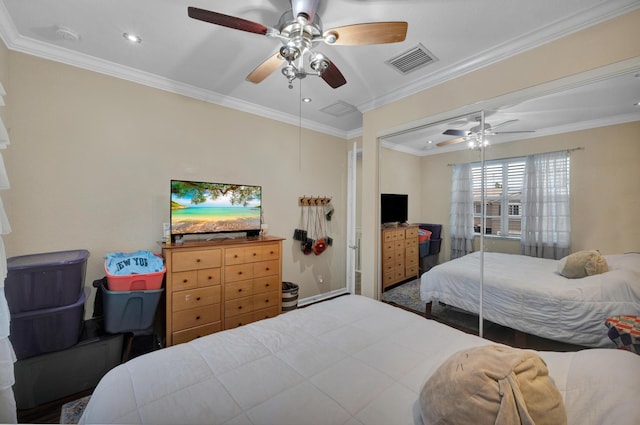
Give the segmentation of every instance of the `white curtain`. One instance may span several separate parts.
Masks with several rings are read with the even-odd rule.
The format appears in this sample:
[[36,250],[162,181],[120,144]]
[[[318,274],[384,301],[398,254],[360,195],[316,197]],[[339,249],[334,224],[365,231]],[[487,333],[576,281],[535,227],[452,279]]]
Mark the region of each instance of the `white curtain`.
[[451,242],[451,259],[461,257],[472,252],[473,248],[474,229],[473,228],[473,198],[471,164],[456,164],[453,169],[452,187],[451,196],[450,231]]
[[[16,359],[11,343],[8,338],[10,330],[10,313],[6,300],[4,290],[4,283],[7,271],[6,256],[2,237],[0,236],[0,423],[17,423],[17,416],[15,399],[12,388],[14,381],[14,363]],[[0,235],[8,234],[11,230],[1,199],[0,200]],[[1,154],[0,157],[0,189],[9,189],[9,183]],[[9,139],[8,134],[1,119],[0,120],[0,149],[4,149],[9,145]],[[6,94],[0,83],[0,99]],[[3,101],[0,105],[4,105]]]
[[569,254],[570,246],[570,194],[569,155],[566,151],[529,155],[526,159],[523,188],[522,203],[523,214],[522,223],[521,249],[523,255],[545,258],[559,259]]

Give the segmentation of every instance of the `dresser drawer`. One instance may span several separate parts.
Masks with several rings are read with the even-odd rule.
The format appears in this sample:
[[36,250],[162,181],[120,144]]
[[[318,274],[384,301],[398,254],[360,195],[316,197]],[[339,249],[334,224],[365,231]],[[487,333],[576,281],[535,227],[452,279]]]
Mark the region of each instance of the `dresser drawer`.
[[418,257],[416,256],[410,256],[412,257],[407,257],[405,260],[405,267],[410,267],[419,265],[418,264]]
[[194,289],[175,292],[172,295],[172,301],[173,311],[175,312],[197,307],[215,304],[219,304],[221,301],[221,287],[219,286],[215,286],[204,288]]
[[416,244],[414,244],[414,245],[405,249],[405,254],[407,258],[412,257],[418,257],[418,251],[419,251]]
[[382,269],[383,271],[383,273],[387,273],[392,272],[395,270],[395,263],[394,261],[384,262]]
[[172,279],[172,290],[177,291],[194,288],[198,287],[198,274],[197,270],[190,270],[192,271],[177,272],[171,273]]
[[259,310],[253,312],[253,321],[258,321],[264,319],[275,317],[280,314],[279,307],[277,306],[273,306],[268,308]]
[[382,251],[384,252],[393,250],[395,245],[393,241],[385,241],[384,243],[383,241]]
[[225,285],[225,301],[231,300],[235,299],[249,296],[253,294],[253,280],[245,280]]
[[382,259],[383,263],[392,262],[394,261],[395,257],[395,251],[393,250],[387,250],[383,251],[383,257]]
[[418,245],[418,239],[416,236],[415,238],[405,239],[405,248],[414,247]]
[[271,261],[266,261],[255,263],[253,265],[253,277],[262,277],[274,275],[278,275],[279,271],[279,263],[276,259]]
[[418,228],[416,227],[413,227],[405,229],[405,233],[404,237],[408,239],[411,238],[417,238],[418,234]]
[[214,333],[222,330],[222,323],[219,321],[213,323],[188,329],[181,331],[174,332],[172,335],[172,345],[188,342],[194,339]]
[[225,329],[231,329],[239,327],[254,322],[254,313],[250,312],[245,314],[239,315],[226,320],[225,321]]
[[213,322],[220,321],[220,307],[216,304],[175,312],[173,314],[173,329],[176,331],[182,330],[197,326],[208,324]]
[[404,240],[398,240],[394,242],[394,250],[401,250],[405,248],[405,244]]
[[401,261],[403,258],[404,260],[404,251],[402,250],[395,250],[394,253],[394,260]]
[[395,275],[394,271],[390,271],[392,272],[387,272],[383,274],[383,280],[382,278],[383,286],[384,287],[385,287],[395,282]]
[[262,293],[253,295],[253,310],[255,311],[261,309],[269,308],[273,306],[278,306],[279,299],[280,297],[278,292],[274,291],[272,292]]
[[224,271],[225,277],[225,282],[227,283],[250,279],[253,278],[253,272],[254,268],[252,263],[246,263],[242,264],[230,266],[226,266]]
[[408,277],[417,276],[419,268],[418,265],[411,265],[413,266],[408,266],[406,269],[406,276]]
[[213,268],[209,269],[197,270],[197,287],[203,287],[215,285],[219,285],[221,282],[221,268]]
[[200,250],[176,252],[172,253],[172,271],[175,272],[198,269],[212,268],[221,266],[221,249],[216,249],[214,250]]
[[282,285],[279,280],[277,275],[273,276],[258,278],[253,280],[253,294],[257,294],[271,291],[275,290],[279,292],[278,289]]
[[249,252],[248,248],[241,247],[239,248],[227,248],[225,251],[225,266],[241,264],[247,262],[246,257]]
[[253,310],[253,299],[250,295],[249,297],[240,298],[228,301],[225,302],[225,318],[228,318],[252,312]]
[[274,260],[278,261],[280,258],[280,250],[278,244],[271,244],[267,245],[260,246],[259,256],[258,261],[265,261]]

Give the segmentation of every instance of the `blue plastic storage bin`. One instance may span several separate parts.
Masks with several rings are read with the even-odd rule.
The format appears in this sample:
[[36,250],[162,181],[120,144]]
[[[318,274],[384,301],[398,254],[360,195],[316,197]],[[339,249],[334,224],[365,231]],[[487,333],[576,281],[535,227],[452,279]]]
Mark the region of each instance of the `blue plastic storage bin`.
[[10,330],[9,338],[13,346],[16,356],[20,360],[41,354],[65,349],[78,343],[83,325],[84,305],[90,288],[86,288],[75,303],[65,306],[26,312],[11,315]]
[[13,314],[50,308],[68,306],[77,302],[83,291],[87,261],[89,253],[86,249],[52,252],[13,257],[7,259],[7,276],[5,280],[5,294],[10,312]]
[[111,291],[107,289],[104,280],[101,285],[103,305],[104,325],[106,333],[117,333],[132,332],[149,329],[152,326],[158,304],[164,289],[148,290],[122,291]]

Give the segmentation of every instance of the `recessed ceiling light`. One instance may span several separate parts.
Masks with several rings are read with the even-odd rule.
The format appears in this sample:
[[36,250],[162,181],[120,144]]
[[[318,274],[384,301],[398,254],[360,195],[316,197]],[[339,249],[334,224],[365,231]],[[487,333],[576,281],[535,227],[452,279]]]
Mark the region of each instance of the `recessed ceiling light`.
[[313,102],[312,101],[312,99],[310,98],[304,98],[303,97],[302,102],[307,103]]
[[634,102],[634,106],[639,107],[640,105],[640,101],[639,101],[635,103]]
[[72,29],[68,27],[64,26],[57,26],[55,31],[56,33],[61,39],[69,41],[78,41],[80,37],[78,33]]
[[142,42],[142,38],[140,36],[133,34],[127,33],[123,33],[123,37],[128,41],[132,43],[140,43]]

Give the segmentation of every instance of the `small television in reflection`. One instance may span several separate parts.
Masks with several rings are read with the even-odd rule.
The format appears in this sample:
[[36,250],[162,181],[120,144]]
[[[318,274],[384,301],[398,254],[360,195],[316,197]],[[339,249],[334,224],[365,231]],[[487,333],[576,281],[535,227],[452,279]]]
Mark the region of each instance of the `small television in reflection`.
[[384,224],[397,223],[401,224],[407,222],[408,218],[408,194],[395,194],[383,193],[381,196],[381,202],[380,206],[381,210],[381,223]]

